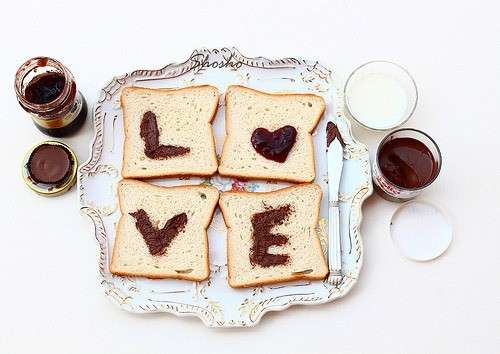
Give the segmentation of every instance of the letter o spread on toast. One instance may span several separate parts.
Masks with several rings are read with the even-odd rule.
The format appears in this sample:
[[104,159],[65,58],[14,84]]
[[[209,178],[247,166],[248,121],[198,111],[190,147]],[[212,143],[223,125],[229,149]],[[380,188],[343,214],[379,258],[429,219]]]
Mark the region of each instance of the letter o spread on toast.
[[295,143],[297,132],[294,127],[288,125],[280,128],[272,132],[264,128],[258,128],[253,131],[251,138],[252,145],[257,153],[258,153],[266,158],[277,162],[284,163],[286,160],[290,151]]
[[311,94],[277,94],[265,93],[241,86],[228,86],[225,97],[225,119],[227,136],[224,143],[218,171],[221,175],[239,178],[249,178],[273,180],[284,180],[292,182],[312,182],[315,177],[314,147],[311,135],[319,121],[325,109],[325,103],[322,97]]
[[316,230],[319,214],[319,210],[322,192],[320,187],[316,184],[303,184],[274,191],[262,193],[254,192],[222,192],[219,202],[228,231],[227,239],[228,282],[231,287],[249,287],[301,279],[316,280],[322,279],[328,274],[328,268],[324,257]]

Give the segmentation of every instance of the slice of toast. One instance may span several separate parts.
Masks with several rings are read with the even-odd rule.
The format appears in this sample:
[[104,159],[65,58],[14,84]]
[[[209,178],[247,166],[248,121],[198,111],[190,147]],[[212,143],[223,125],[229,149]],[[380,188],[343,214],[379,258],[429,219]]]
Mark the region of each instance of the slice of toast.
[[222,192],[219,202],[228,231],[227,236],[228,281],[230,286],[234,288],[258,286],[275,283],[303,279],[315,280],[322,279],[327,275],[328,269],[316,230],[322,193],[321,188],[315,184],[305,184],[265,193],[233,192]]
[[[266,93],[240,86],[230,86],[227,90],[225,97],[225,103],[226,137],[218,170],[221,175],[242,178],[250,178],[274,180],[284,180],[292,182],[310,182],[314,180],[315,174],[314,148],[311,134],[318,123],[325,109],[325,103],[322,97],[311,94],[274,94]],[[285,150],[281,155],[283,161],[277,161],[267,157],[258,152],[254,146],[253,138],[259,128],[268,130],[267,134],[274,132],[278,134],[277,129],[295,129],[296,133],[295,141],[291,147],[287,155]],[[275,136],[279,139],[288,139],[283,136]]]
[[117,228],[110,268],[111,273],[118,275],[133,276],[142,276],[150,278],[171,278],[199,281],[209,278],[209,268],[207,230],[217,203],[219,195],[217,188],[209,186],[192,186],[162,187],[143,182],[132,180],[123,180],[119,183],[118,192],[121,214]]
[[217,169],[217,159],[211,123],[215,116],[218,107],[219,93],[217,88],[206,85],[175,89],[154,89],[135,87],[127,87],[123,89],[121,96],[121,106],[123,111],[125,136],[123,153],[122,176],[126,178],[147,178],[190,175],[207,176],[214,174]]

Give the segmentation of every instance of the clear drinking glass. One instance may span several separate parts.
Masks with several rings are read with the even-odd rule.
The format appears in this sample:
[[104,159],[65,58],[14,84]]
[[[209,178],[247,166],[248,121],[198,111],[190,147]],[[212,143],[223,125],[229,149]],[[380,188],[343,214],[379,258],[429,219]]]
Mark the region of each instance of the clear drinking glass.
[[418,99],[418,92],[416,84],[409,72],[400,65],[389,61],[375,60],[364,64],[355,69],[347,79],[344,89],[345,104],[348,115],[359,124],[368,129],[378,131],[388,131],[399,127],[406,122],[414,114]]
[[[440,150],[435,141],[427,134],[419,130],[410,128],[394,130],[384,138],[382,140],[379,145],[373,167],[373,178],[375,189],[382,197],[390,201],[403,202],[414,198],[423,190],[433,183],[439,174],[442,163],[442,158]],[[422,144],[427,148],[434,162],[432,174],[426,180],[422,180],[420,184],[415,183],[412,187],[398,185],[393,182],[394,178],[388,175],[384,175],[383,169],[380,164],[381,152],[386,144],[397,139],[402,139],[398,141],[409,141],[400,138],[406,138],[413,139]],[[402,161],[398,156],[392,157],[396,165],[399,163],[403,164],[402,169],[411,170],[415,166],[411,160],[409,164]],[[405,151],[404,143],[401,151]],[[415,161],[416,165],[419,161]]]

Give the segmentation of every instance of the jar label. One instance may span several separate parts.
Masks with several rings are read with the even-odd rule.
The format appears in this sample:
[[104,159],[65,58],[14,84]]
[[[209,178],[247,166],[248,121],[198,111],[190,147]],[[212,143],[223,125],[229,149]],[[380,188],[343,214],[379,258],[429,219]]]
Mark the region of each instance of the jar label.
[[62,116],[60,116],[50,119],[40,119],[36,114],[31,114],[33,121],[39,126],[43,128],[49,129],[53,129],[62,128],[70,124],[77,118],[81,111],[83,107],[83,99],[81,94],[78,90],[77,93],[74,104],[69,112]]
[[401,188],[395,185],[388,180],[381,172],[376,162],[374,162],[372,171],[373,175],[373,181],[379,189],[390,197],[402,200],[411,199],[418,195],[421,190],[409,190]]

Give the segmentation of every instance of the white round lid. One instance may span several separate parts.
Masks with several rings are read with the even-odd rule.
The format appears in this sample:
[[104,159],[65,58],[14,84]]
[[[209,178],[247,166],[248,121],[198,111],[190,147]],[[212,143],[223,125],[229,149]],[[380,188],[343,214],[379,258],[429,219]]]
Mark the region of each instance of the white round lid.
[[430,261],[440,256],[447,250],[451,243],[452,239],[452,226],[446,215],[436,206],[427,202],[419,201],[411,201],[402,205],[397,209],[392,217],[390,227],[390,232],[393,242],[404,256],[415,261]]

